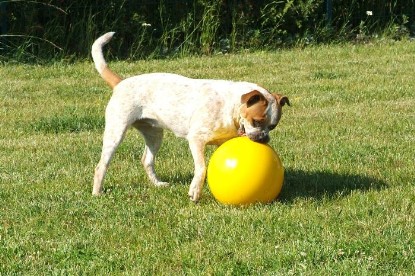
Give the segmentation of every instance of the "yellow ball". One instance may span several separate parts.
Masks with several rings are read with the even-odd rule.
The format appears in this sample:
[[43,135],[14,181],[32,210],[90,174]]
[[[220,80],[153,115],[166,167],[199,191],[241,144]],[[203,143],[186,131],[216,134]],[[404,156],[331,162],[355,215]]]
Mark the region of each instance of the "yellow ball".
[[214,197],[220,202],[224,204],[237,205],[244,205],[258,202],[265,203],[273,201],[279,194],[282,188],[284,177],[284,168],[278,155],[269,145],[255,142],[246,137],[239,137],[230,140],[221,145],[213,154],[210,159],[207,171],[207,179],[210,190]]

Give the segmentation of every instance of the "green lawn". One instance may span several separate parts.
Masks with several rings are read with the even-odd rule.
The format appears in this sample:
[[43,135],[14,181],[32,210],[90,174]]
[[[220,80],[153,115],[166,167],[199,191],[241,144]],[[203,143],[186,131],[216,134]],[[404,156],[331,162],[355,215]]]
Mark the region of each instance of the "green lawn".
[[[173,184],[168,188],[155,188],[148,182],[140,163],[144,140],[136,132],[131,130],[115,156],[106,179],[106,194],[98,198],[91,196],[93,172],[100,154],[104,110],[111,93],[95,71],[91,62],[43,66],[0,64],[0,275],[21,274],[29,275],[62,274],[201,275],[413,275],[415,271],[415,127],[415,42],[401,42],[382,42],[365,45],[322,46],[299,49],[171,60],[128,62],[111,62],[112,68],[123,76],[131,76],[139,73],[165,71],[201,78],[220,78],[256,82],[276,92],[281,92],[290,97],[292,107],[285,108],[282,120],[272,135],[271,145],[279,153],[286,170],[285,184],[278,201],[271,204],[245,207],[228,207],[216,203],[206,184],[201,201],[197,204],[190,203],[187,193],[193,170],[192,158],[186,142],[167,132],[157,163],[157,169],[161,178]],[[208,157],[215,148],[209,148]]]

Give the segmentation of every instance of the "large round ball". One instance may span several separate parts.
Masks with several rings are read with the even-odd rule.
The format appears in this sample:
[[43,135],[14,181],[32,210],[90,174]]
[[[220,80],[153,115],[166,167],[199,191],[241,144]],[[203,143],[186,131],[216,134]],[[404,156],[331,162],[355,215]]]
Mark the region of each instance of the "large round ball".
[[239,137],[230,140],[221,145],[213,154],[210,159],[207,171],[207,179],[210,190],[214,197],[221,203],[235,205],[244,205],[258,202],[267,203],[273,201],[279,194],[283,185],[284,173],[284,169],[280,159],[276,152],[268,145],[255,142],[246,137]]

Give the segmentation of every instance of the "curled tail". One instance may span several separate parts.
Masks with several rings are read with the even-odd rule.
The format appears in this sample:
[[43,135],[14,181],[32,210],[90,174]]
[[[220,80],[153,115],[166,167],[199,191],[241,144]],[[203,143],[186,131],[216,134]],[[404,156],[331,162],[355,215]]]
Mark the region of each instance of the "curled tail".
[[114,88],[118,83],[122,81],[121,77],[120,77],[112,71],[108,67],[104,58],[102,49],[104,45],[105,45],[110,41],[114,34],[114,32],[108,32],[100,37],[93,43],[91,52],[95,67],[103,79],[108,83],[111,88]]

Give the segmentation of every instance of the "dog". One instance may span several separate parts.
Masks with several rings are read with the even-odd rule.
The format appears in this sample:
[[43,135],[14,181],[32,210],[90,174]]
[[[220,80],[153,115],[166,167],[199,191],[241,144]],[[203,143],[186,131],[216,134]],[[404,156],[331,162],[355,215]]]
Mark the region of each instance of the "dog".
[[256,142],[263,143],[269,143],[269,132],[275,128],[280,120],[282,108],[285,104],[290,105],[289,98],[280,94],[272,94],[257,84],[246,82],[237,82],[224,80],[194,79],[171,73],[154,73],[144,74],[124,79],[109,69],[104,58],[102,48],[113,38],[114,32],[109,32],[98,38],[92,45],[92,55],[95,67],[101,76],[113,90],[112,96],[106,108],[102,151],[100,160],[95,170],[93,190],[93,195],[100,195],[103,190],[104,178],[110,162],[117,148],[122,141],[127,129],[132,126],[141,133],[145,141],[145,148],[141,161],[150,181],[156,186],[165,186],[169,183],[160,181],[155,172],[154,167],[155,157],[161,145],[164,128],[172,131],[176,136],[187,139],[194,162],[194,175],[190,185],[188,194],[191,200],[195,202],[199,200],[206,176],[206,167],[204,155],[206,145],[219,145],[232,138],[244,135]]

